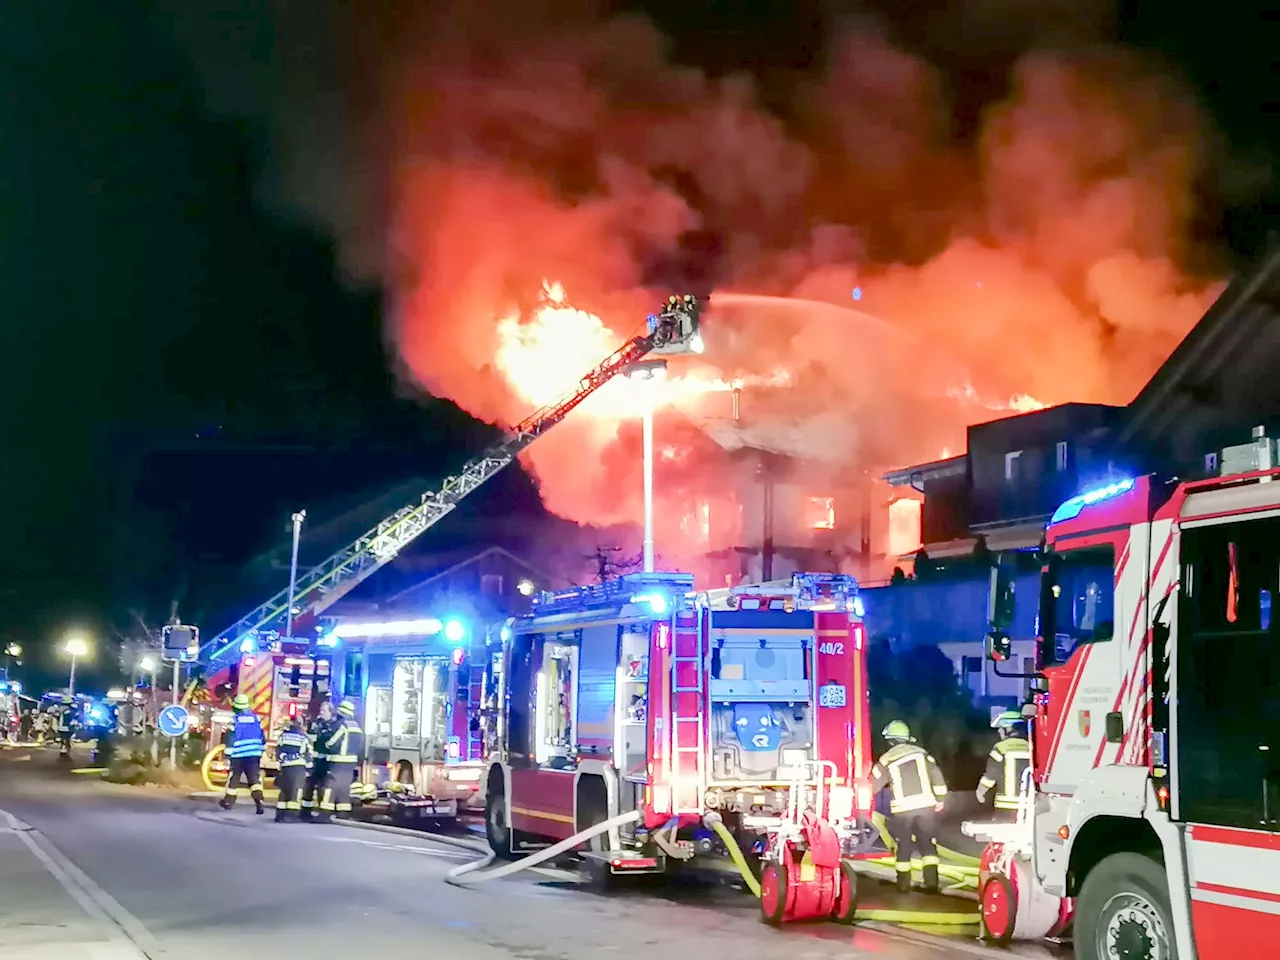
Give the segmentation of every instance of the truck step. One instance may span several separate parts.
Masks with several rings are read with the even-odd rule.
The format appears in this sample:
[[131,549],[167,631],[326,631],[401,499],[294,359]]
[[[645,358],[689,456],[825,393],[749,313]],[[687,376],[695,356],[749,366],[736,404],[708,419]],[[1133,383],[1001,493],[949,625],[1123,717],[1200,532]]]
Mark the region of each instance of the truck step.
[[609,851],[581,851],[580,855],[585,861],[607,864],[613,874],[635,874],[662,873],[665,868],[665,856],[642,856],[631,850],[611,850]]

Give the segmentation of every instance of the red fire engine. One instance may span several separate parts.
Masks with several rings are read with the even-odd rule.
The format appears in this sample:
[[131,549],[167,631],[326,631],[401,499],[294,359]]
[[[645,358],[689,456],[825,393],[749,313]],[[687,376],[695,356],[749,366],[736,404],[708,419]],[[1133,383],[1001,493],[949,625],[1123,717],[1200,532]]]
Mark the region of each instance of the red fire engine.
[[862,787],[863,806],[869,806],[868,776],[871,764],[864,630],[855,580],[842,575],[797,574],[793,580],[696,594],[689,574],[634,574],[603,585],[540,597],[531,616],[508,622],[494,675],[498,690],[485,792],[488,841],[497,856],[510,857],[526,842],[562,840],[632,810],[640,819],[602,835],[584,856],[606,874],[662,871],[668,860],[719,852],[717,836],[703,826],[703,815],[715,812],[744,849],[759,849],[760,837],[782,823],[799,774],[820,764],[831,784]]
[[[1129,957],[1145,960],[1209,960],[1277,954],[1280,935],[1280,624],[1272,615],[1280,574],[1280,486],[1275,443],[1257,429],[1253,442],[1206,458],[1217,477],[1167,485],[1149,477],[1117,481],[1067,501],[1053,515],[1045,536],[1037,658],[1042,688],[1024,712],[1032,719],[1034,795],[1028,798],[1023,860],[983,887],[988,926],[1001,938],[1026,917],[1023,898],[1075,898],[1074,941],[1078,960]],[[1004,576],[995,577],[991,656],[1003,657],[1011,593]]]
[[[239,658],[209,677],[205,684],[215,702],[226,708],[233,692],[242,693],[248,698],[252,709],[261,719],[268,738],[269,751],[264,760],[264,768],[274,770],[274,743],[280,731],[295,717],[308,718],[313,700],[327,699],[330,692],[330,657],[326,651],[310,652],[310,644],[305,640],[267,636],[258,643],[243,640]],[[224,709],[214,711],[209,728],[210,747],[218,745],[231,715]]]
[[485,650],[485,631],[472,629],[462,618],[430,618],[364,623],[342,621],[321,642],[332,643],[337,696],[354,701],[366,738],[366,760],[360,780],[393,799],[393,815],[405,818],[452,817],[475,802],[483,769],[481,740],[478,718],[482,670],[472,668],[472,649]]

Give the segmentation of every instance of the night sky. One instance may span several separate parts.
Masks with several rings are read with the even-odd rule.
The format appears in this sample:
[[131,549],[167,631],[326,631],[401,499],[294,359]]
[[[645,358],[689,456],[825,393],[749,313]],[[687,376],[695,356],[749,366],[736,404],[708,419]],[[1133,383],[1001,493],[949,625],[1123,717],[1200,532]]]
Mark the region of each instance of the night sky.
[[[292,509],[356,502],[412,477],[436,477],[494,435],[455,408],[403,388],[382,328],[382,295],[374,282],[344,276],[325,226],[292,203],[294,191],[279,161],[274,127],[282,109],[305,110],[306,64],[330,55],[341,39],[326,29],[332,2],[270,3],[263,0],[84,1],[10,4],[0,39],[0,289],[4,303],[0,489],[0,636],[34,648],[79,625],[103,639],[132,630],[132,610],[161,623],[176,599],[184,616],[212,629],[262,597],[235,595],[235,578],[248,559],[285,542]],[[751,69],[761,80],[762,99],[818,66],[824,37],[837,16],[861,10],[889,23],[896,40],[946,68],[961,128],[995,95],[1010,61],[1041,35],[1000,11],[1025,6],[1014,1],[845,4],[835,2],[691,4],[656,0],[640,5],[673,40],[673,58],[715,73]],[[1203,222],[1240,257],[1258,250],[1280,207],[1275,181],[1260,191],[1280,146],[1280,21],[1263,19],[1259,4],[1215,3],[1211,17],[1191,4],[1096,5],[1080,32],[1147,48],[1184,74],[1226,135],[1230,174],[1203,186]],[[536,510],[531,486],[514,471],[484,497]],[[317,121],[318,142],[341,134]],[[42,673],[60,669],[46,650]],[[1056,5],[1039,2],[1048,22]]]

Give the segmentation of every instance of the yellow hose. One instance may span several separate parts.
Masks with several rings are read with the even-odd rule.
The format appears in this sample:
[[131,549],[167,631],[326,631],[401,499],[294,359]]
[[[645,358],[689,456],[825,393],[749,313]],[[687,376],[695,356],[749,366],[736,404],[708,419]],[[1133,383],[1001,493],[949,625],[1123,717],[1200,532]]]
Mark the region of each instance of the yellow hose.
[[902,924],[931,925],[978,925],[981,921],[981,913],[957,913],[918,911],[911,910],[861,909],[856,912],[857,919],[867,921],[875,921]]
[[[214,783],[211,777],[211,768],[215,759],[225,751],[225,745],[220,743],[209,750],[202,761],[200,771],[203,782],[210,792],[218,792],[225,789],[225,784],[220,786]],[[279,790],[274,788],[264,789],[264,798],[270,799],[278,798]],[[262,779],[267,780],[265,773]]]
[[732,834],[724,825],[721,817],[716,814],[708,814],[704,819],[704,825],[711,827],[721,839],[738,869],[745,883],[755,897],[760,898],[761,890],[759,883],[752,872]]

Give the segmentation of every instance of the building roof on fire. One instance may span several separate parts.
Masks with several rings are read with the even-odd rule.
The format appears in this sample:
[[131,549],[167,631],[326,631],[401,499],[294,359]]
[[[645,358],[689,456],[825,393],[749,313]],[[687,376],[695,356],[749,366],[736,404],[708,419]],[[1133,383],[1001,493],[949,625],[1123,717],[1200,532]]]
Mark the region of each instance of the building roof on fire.
[[910,486],[919,490],[925,482],[943,477],[958,476],[964,474],[967,468],[967,455],[957,456],[916,465],[908,466],[883,474],[881,478],[893,486]]
[[[1241,423],[1260,422],[1280,416],[1280,379],[1273,373],[1280,356],[1280,245],[1275,245],[1252,271],[1235,278],[1131,402],[1115,438],[1120,449],[1146,448],[1176,463],[1193,460],[1204,452],[1198,449],[1206,437],[1217,439],[1222,430],[1238,430]],[[1194,444],[1197,450],[1181,449]]]

